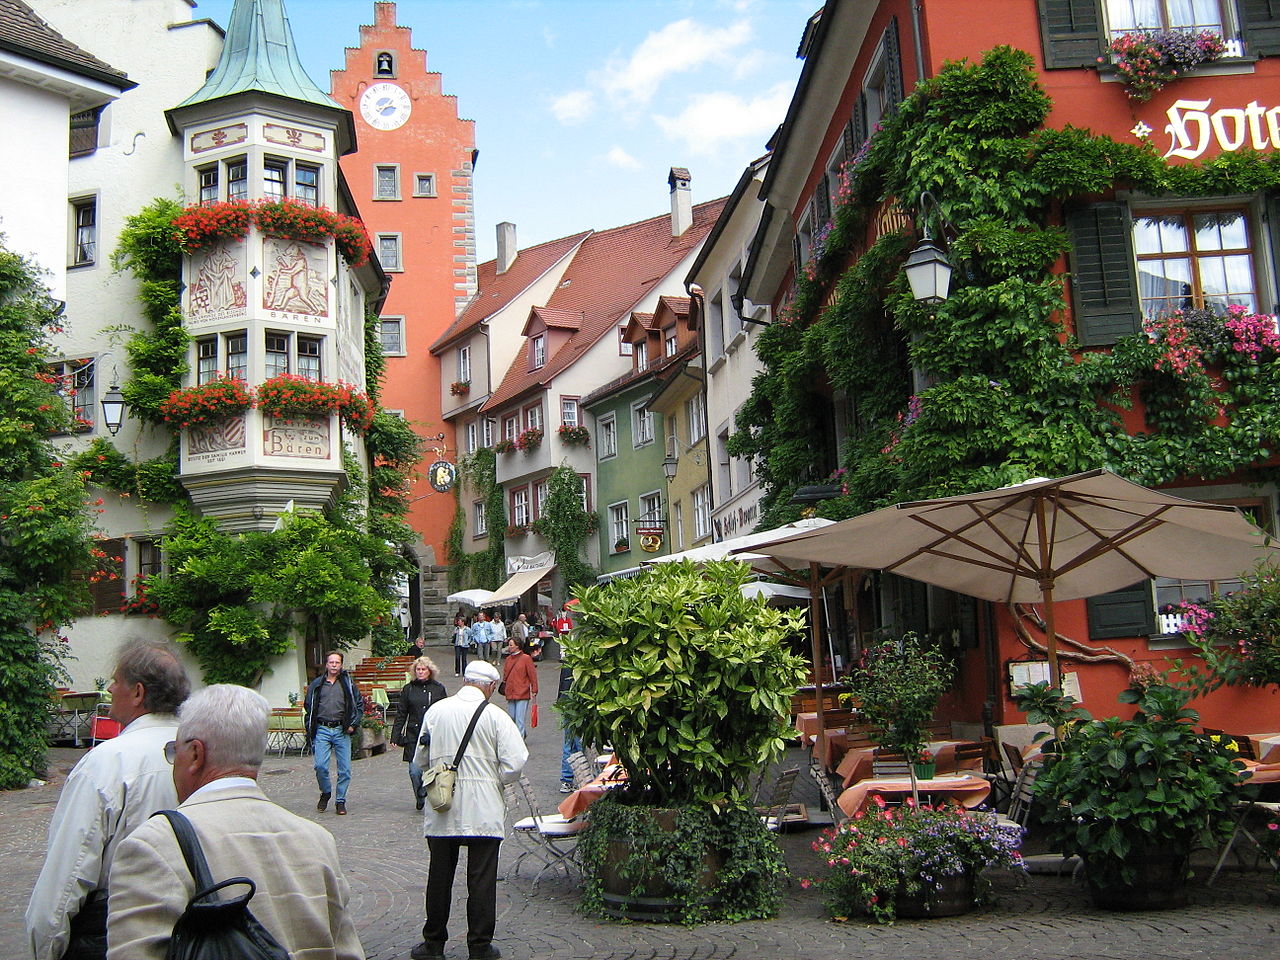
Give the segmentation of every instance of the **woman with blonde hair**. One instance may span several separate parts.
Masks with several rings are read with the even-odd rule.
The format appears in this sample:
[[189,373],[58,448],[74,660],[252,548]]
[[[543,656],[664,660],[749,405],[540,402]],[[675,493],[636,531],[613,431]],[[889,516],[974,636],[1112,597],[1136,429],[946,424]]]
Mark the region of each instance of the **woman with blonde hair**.
[[392,735],[392,743],[403,748],[402,759],[410,764],[409,774],[418,810],[423,810],[425,802],[425,795],[422,783],[422,769],[414,763],[414,757],[424,716],[428,708],[437,701],[448,696],[445,687],[435,678],[438,671],[433,661],[425,656],[421,656],[412,663],[413,677],[401,690]]

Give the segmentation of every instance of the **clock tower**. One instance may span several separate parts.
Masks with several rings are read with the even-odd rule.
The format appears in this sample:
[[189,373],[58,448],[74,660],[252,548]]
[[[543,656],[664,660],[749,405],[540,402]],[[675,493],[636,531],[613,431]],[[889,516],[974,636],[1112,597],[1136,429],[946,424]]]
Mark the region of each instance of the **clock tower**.
[[429,348],[476,292],[476,278],[472,173],[476,155],[474,121],[459,118],[457,97],[444,94],[441,74],[427,70],[427,52],[413,47],[410,28],[398,24],[395,2],[374,2],[374,24],[360,26],[359,46],[346,48],[344,69],[331,71],[331,96],[354,114],[358,149],[340,161],[382,265],[393,281],[379,322],[387,361],[382,406],[402,412],[427,443],[412,492],[408,520],[420,537],[417,551],[423,572],[421,603],[413,602],[416,623],[428,637],[446,638],[448,627],[441,590],[440,606],[433,608],[432,573],[443,573],[445,539],[456,509],[456,494],[432,490],[426,468],[434,461],[458,461],[452,426],[441,417],[442,373]]

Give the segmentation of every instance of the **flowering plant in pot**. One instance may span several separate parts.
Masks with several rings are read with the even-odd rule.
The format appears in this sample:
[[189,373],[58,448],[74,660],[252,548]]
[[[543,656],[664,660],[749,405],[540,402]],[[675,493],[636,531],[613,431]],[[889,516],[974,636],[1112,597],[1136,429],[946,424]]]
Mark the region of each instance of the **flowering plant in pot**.
[[1148,30],[1127,32],[1114,39],[1110,45],[1111,60],[1130,98],[1143,103],[1180,75],[1203,63],[1215,60],[1225,52],[1226,45],[1222,37],[1212,31]]
[[182,427],[223,420],[242,415],[253,406],[253,398],[242,379],[220,376],[205,383],[171,392],[166,400],[161,403],[159,411],[164,421]]
[[516,449],[516,445],[515,441],[509,438],[502,438],[495,442],[493,448],[496,453],[507,453],[512,452]]
[[544,431],[540,428],[536,427],[532,427],[520,433],[515,440],[515,446],[522,451],[528,451],[537,448],[541,443],[544,436]]
[[469,380],[464,381],[455,381],[450,386],[450,395],[459,397],[464,396],[469,394],[471,384]]
[[1195,729],[1199,713],[1185,706],[1192,692],[1162,676],[1135,684],[1120,695],[1120,702],[1138,705],[1133,719],[1093,719],[1062,692],[1037,683],[1019,692],[1014,701],[1032,718],[1050,722],[1064,735],[1044,742],[1045,765],[1034,786],[1036,796],[1044,800],[1042,817],[1048,827],[1050,843],[1067,855],[1081,855],[1094,904],[1107,909],[1157,909],[1184,905],[1190,852],[1197,844],[1225,839],[1233,828],[1233,810],[1242,790],[1243,764],[1225,738],[1213,739]]
[[283,419],[313,418],[338,413],[353,431],[365,432],[372,423],[374,408],[368,396],[350,384],[318,381],[296,374],[280,374],[263,382],[256,390],[256,404],[268,415]]
[[254,207],[246,201],[228,201],[188,207],[172,220],[178,244],[186,251],[196,250],[217,242],[243,239],[253,221]]
[[969,811],[957,805],[930,806],[909,800],[900,806],[887,806],[882,798],[876,796],[873,803],[840,825],[827,830],[811,847],[824,858],[829,871],[819,878],[800,881],[805,888],[816,882],[828,895],[828,908],[836,918],[863,912],[876,922],[887,923],[900,916],[927,917],[951,916],[968,911],[976,901],[976,882],[980,871],[988,867],[1024,868],[1019,850],[1022,828],[1000,824],[993,812]]
[[588,430],[585,426],[577,426],[566,424],[562,424],[558,429],[558,434],[561,440],[566,444],[588,446],[590,445],[590,434]]

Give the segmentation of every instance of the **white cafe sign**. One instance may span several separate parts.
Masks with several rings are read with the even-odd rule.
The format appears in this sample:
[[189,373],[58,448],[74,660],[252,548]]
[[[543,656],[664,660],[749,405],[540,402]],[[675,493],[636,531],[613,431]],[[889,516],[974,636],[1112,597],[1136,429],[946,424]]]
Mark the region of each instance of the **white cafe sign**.
[[[1179,99],[1172,104],[1166,112],[1168,123],[1163,130],[1170,136],[1170,145],[1164,156],[1192,160],[1200,158],[1214,141],[1222,152],[1232,152],[1247,148],[1258,150],[1280,149],[1280,107],[1262,106],[1255,100],[1243,107],[1222,107],[1212,111],[1214,101],[1210,99],[1197,100]],[[1153,131],[1145,122],[1140,122],[1130,131],[1140,138],[1147,138]]]

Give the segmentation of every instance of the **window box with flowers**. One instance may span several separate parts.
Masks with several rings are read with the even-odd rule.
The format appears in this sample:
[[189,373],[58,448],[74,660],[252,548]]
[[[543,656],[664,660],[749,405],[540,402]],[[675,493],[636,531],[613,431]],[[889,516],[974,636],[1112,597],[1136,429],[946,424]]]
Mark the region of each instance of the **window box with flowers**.
[[1127,32],[1114,39],[1109,46],[1111,61],[1130,98],[1144,103],[1169,83],[1200,65],[1217,59],[1228,49],[1223,38],[1213,31],[1147,30]]
[[532,529],[531,525],[527,524],[509,524],[505,531],[506,538],[518,538],[527,535]]
[[565,424],[558,427],[558,434],[562,442],[569,445],[573,445],[590,446],[590,435],[588,429],[584,426],[577,426]]
[[626,538],[618,538],[613,545],[613,552],[620,553],[629,551],[630,547],[629,540]]
[[471,385],[470,380],[464,381],[455,381],[450,386],[450,394],[453,396],[462,397],[469,394]]
[[127,615],[147,615],[154,618],[159,612],[159,605],[148,596],[147,583],[147,576],[141,574],[134,578],[134,594],[124,598],[120,606],[120,613]]
[[512,452],[517,449],[515,441],[509,438],[502,438],[495,442],[493,448],[496,453],[503,454]]
[[544,432],[541,428],[533,427],[526,430],[519,434],[515,440],[516,447],[522,451],[528,452],[540,446],[544,436]]
[[246,201],[230,201],[188,207],[172,221],[179,244],[186,251],[196,250],[215,243],[243,239],[253,221],[255,207]]
[[355,268],[366,263],[372,246],[361,220],[327,209],[286,198],[278,201],[263,201],[251,204],[243,201],[232,201],[187,207],[173,222],[178,241],[185,251],[191,251],[217,242],[242,239],[254,222],[265,235],[310,243],[324,243],[333,238],[339,254]]
[[367,431],[372,423],[374,408],[368,396],[351,385],[340,382],[336,384],[313,380],[297,374],[282,374],[262,382],[256,390],[256,404],[266,415],[283,419],[317,418],[337,413],[350,428],[361,433]]
[[226,420],[242,415],[253,406],[253,398],[243,380],[222,376],[203,384],[172,391],[159,408],[163,420],[177,427],[189,427],[195,425]]

